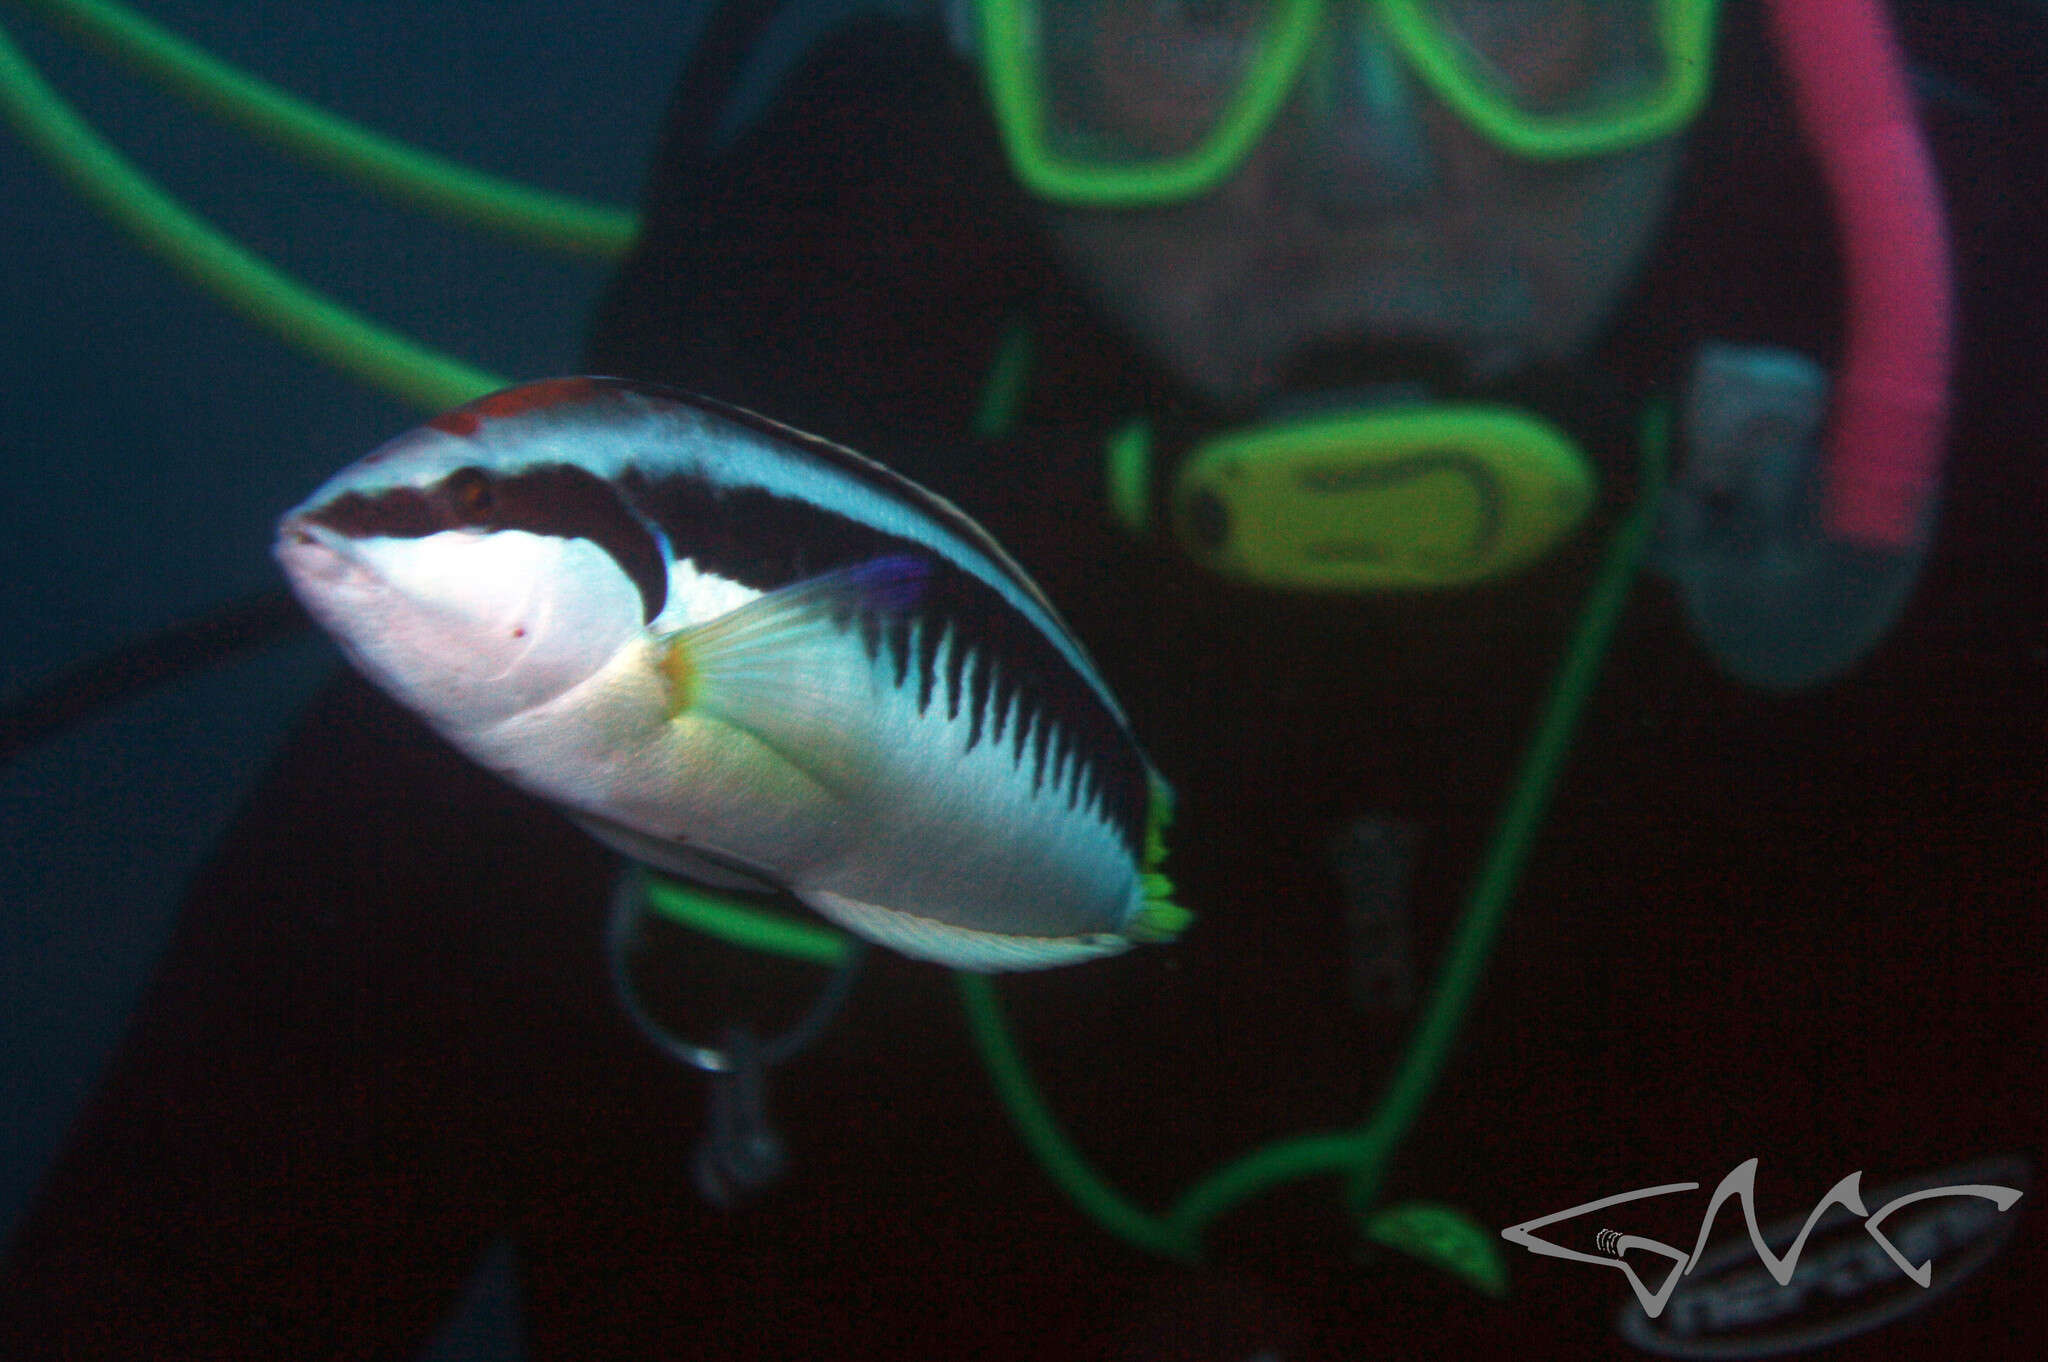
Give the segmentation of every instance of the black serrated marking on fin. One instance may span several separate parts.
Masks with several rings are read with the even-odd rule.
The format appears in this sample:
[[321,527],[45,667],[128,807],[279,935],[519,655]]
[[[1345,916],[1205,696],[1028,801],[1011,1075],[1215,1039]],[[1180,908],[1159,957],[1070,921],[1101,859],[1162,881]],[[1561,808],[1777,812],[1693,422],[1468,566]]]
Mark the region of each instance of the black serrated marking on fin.
[[990,700],[993,661],[979,649],[963,646],[962,651],[969,659],[970,668],[965,677],[964,694],[961,701],[969,714],[969,731],[965,750],[970,751],[983,739],[986,730],[992,726],[993,720],[987,711]]
[[972,651],[954,634],[949,641],[944,670],[944,680],[948,702],[946,717],[949,723],[957,720],[964,702]]
[[914,637],[915,647],[913,657],[918,683],[916,706],[917,713],[921,716],[928,712],[939,677],[939,664],[938,651],[944,643],[949,631],[941,620],[922,621]]
[[1032,775],[1031,784],[1034,795],[1042,789],[1046,777],[1050,746],[1054,736],[1051,730],[1050,716],[1042,709],[1034,707],[1031,734]]

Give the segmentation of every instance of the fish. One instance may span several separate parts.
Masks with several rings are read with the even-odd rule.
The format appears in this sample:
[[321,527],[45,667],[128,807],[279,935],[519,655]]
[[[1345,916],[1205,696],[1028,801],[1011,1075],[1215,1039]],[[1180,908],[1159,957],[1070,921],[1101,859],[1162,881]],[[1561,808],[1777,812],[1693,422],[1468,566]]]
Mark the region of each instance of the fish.
[[976,972],[1034,969],[1096,958],[1176,936],[1188,923],[1161,868],[1173,797],[1098,670],[1040,588],[991,536],[955,506],[866,456],[716,400],[622,379],[578,377],[537,381],[485,396],[397,437],[334,475],[279,521],[274,553],[295,594],[355,667],[471,760],[563,811],[604,844],[655,869],[715,888],[782,890],[855,935],[916,958]]

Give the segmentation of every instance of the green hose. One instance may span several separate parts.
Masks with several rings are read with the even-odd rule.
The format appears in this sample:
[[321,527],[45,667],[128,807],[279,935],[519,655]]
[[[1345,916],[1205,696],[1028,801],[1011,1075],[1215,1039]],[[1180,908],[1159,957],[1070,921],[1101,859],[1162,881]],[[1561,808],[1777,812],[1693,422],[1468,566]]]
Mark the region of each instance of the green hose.
[[[4,31],[0,29],[0,111],[36,153],[77,192],[180,274],[257,325],[352,377],[428,411],[442,411],[507,385],[507,380],[412,340],[307,287],[249,252],[185,208],[107,143],[40,75]],[[469,225],[506,233],[535,245],[608,258],[624,253],[636,229],[632,214],[547,194],[484,175],[386,139],[312,107],[220,62],[132,12],[103,0],[10,0],[55,22],[204,109],[296,154],[370,187]]]
[[427,348],[294,281],[194,216],[131,165],[42,80],[4,31],[0,31],[0,109],[28,144],[83,196],[186,278],[216,296],[247,319],[348,374],[427,410],[440,411],[505,386],[503,379]]
[[604,259],[619,258],[630,246],[638,226],[632,212],[540,191],[479,172],[380,135],[299,100],[272,85],[228,65],[131,10],[107,0],[10,0],[15,5],[36,13],[200,109],[306,161],[384,195],[462,224],[504,234],[541,248]]

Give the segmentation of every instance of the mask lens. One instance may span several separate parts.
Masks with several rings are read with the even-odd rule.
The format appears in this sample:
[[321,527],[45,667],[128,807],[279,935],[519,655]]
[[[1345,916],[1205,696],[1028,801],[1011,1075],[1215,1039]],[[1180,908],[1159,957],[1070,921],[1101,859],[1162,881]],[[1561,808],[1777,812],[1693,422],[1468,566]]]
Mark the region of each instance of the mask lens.
[[1428,8],[1437,31],[1468,81],[1522,114],[1540,117],[1598,117],[1641,106],[1671,85],[1670,55],[1659,31],[1660,6],[1641,0],[1439,0]]
[[1026,186],[1056,201],[1122,204],[1175,201],[1207,191],[1240,165],[1283,102],[1321,23],[1323,0],[980,0],[983,55],[992,101],[1013,164]]
[[1047,132],[1052,151],[1063,157],[1107,164],[1143,164],[1187,156],[1216,134],[1271,45],[1275,7],[1269,0],[1042,0]]

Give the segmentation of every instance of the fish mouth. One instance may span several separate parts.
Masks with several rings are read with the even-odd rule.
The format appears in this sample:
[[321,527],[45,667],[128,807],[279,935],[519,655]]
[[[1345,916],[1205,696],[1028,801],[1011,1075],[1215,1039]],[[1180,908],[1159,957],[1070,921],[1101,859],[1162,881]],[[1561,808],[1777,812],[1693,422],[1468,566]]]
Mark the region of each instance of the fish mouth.
[[355,549],[349,537],[296,513],[281,520],[272,551],[296,599],[355,668],[374,678],[382,674],[358,645],[356,622],[377,609],[390,592],[390,584]]
[[273,554],[301,601],[317,615],[324,615],[321,603],[338,598],[364,598],[377,593],[386,586],[380,574],[354,550],[353,541],[347,536],[296,512],[280,522]]

